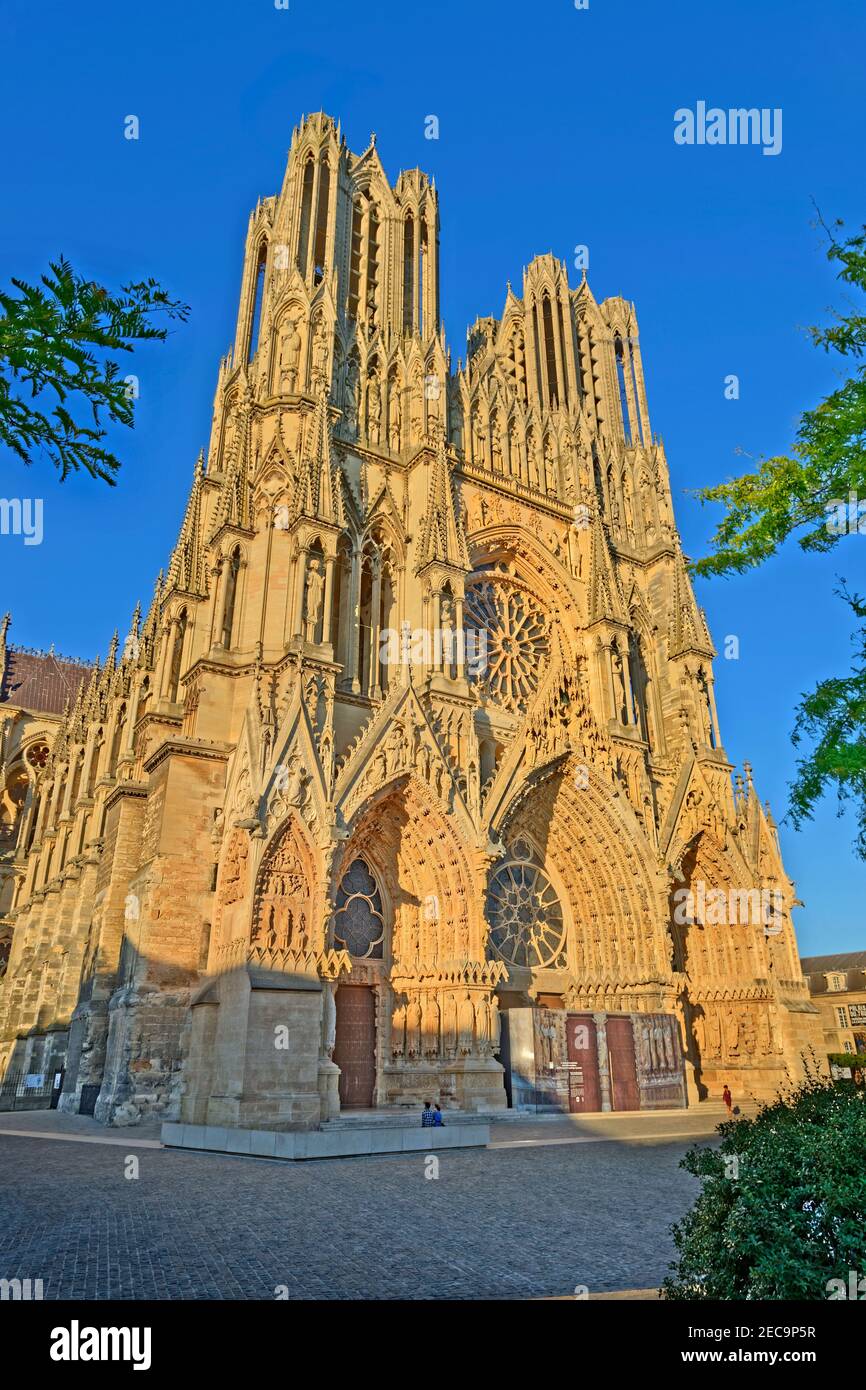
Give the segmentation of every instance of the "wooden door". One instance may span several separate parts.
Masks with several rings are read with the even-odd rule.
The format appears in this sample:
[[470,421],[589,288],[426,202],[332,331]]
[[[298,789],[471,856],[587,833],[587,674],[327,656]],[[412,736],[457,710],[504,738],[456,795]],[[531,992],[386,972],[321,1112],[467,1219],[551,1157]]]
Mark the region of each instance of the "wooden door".
[[638,1110],[640,1106],[635,1060],[633,1026],[630,1018],[609,1017],[606,1026],[611,1080],[612,1106],[615,1111]]
[[598,1112],[601,1108],[596,1025],[591,1015],[568,1014],[566,1021],[566,1033],[569,1087],[569,1111],[574,1112]]
[[372,1106],[376,1074],[375,1055],[376,1051],[375,998],[373,988],[366,986],[340,985],[336,993],[336,1028],[333,1060],[340,1067],[339,1094],[342,1108],[367,1108]]

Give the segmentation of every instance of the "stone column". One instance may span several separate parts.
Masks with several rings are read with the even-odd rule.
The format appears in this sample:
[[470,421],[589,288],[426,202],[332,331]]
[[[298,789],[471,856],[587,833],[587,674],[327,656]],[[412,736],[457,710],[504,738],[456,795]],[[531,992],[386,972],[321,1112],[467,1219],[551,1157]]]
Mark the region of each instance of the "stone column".
[[359,649],[361,572],[360,555],[359,551],[353,548],[349,581],[348,628],[346,647],[347,653],[345,674],[350,681],[353,693],[360,693],[360,683],[358,667]]
[[335,557],[328,555],[325,561],[325,579],[323,605],[322,632],[322,644],[329,644],[331,639],[333,592]]
[[377,557],[374,563],[371,606],[369,675],[368,676],[368,692],[371,696],[378,697],[381,693],[380,687],[379,656],[381,605],[381,586],[382,580],[380,559]]
[[465,655],[466,651],[466,640],[464,626],[464,598],[460,596],[455,599],[455,637],[457,645],[456,659],[457,663],[457,679],[461,680],[465,679],[466,669]]
[[294,608],[291,634],[292,638],[304,635],[303,611],[305,592],[306,568],[308,551],[305,547],[301,547],[296,558],[294,567],[295,575]]
[[593,1017],[597,1030],[597,1047],[600,1085],[601,1106],[602,1112],[609,1112],[613,1110],[612,1097],[612,1089],[609,1062],[609,1057],[606,1033],[606,1023],[607,1015],[603,1013],[594,1013]]
[[433,641],[433,665],[434,673],[441,673],[443,661],[441,626],[441,590],[436,590],[433,594],[433,629],[432,633]]

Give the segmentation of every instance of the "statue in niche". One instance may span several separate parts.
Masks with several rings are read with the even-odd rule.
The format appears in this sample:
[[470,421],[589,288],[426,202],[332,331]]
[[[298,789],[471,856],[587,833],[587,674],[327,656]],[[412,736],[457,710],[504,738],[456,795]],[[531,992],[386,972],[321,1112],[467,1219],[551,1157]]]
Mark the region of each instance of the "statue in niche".
[[391,1036],[391,1050],[394,1057],[403,1055],[406,1023],[406,1004],[400,1004],[393,1013]]
[[453,991],[449,991],[444,998],[442,1006],[442,1033],[443,1045],[448,1053],[453,1057],[457,1044],[457,1005],[456,996]]
[[314,556],[310,562],[307,573],[304,606],[305,638],[310,642],[315,642],[317,626],[321,615],[324,587],[324,579],[320,560]]
[[715,1009],[708,1015],[706,1033],[708,1056],[718,1059],[721,1055],[721,1021],[718,1013]]
[[623,485],[623,492],[626,534],[629,539],[634,539],[634,518],[631,500],[631,494],[627,479],[624,478]]
[[476,411],[473,418],[474,422],[475,446],[474,450],[475,456],[474,460],[477,466],[484,467],[486,464],[486,439],[484,427],[479,412]]
[[483,998],[476,1009],[476,1033],[479,1043],[483,1047],[489,1044],[491,1040],[491,1016],[489,999]]
[[475,1013],[470,993],[466,991],[462,996],[459,1003],[457,1012],[459,1047],[460,1052],[464,1055],[471,1053],[474,1039],[475,1019]]
[[402,409],[400,397],[401,393],[398,384],[394,382],[389,393],[389,448],[395,453],[400,451],[401,441]]
[[404,755],[404,738],[403,729],[399,724],[395,724],[388,737],[386,746],[388,774],[393,774],[402,763]]
[[611,662],[613,674],[614,692],[616,704],[615,717],[623,724],[627,723],[627,708],[625,678],[625,673],[622,658],[617,647],[613,646],[611,653]]
[[294,393],[297,382],[302,343],[297,320],[288,316],[284,326],[281,343],[280,360],[280,389],[282,393]]
[[360,406],[359,399],[359,391],[360,385],[357,364],[351,359],[347,370],[344,394],[344,407],[343,411],[345,432],[351,437],[357,435]]
[[408,1056],[413,1057],[420,1055],[421,1045],[421,1010],[418,997],[414,995],[408,1006],[406,1018],[406,1045]]
[[381,429],[381,394],[377,378],[373,376],[369,379],[367,394],[367,435],[370,442],[375,445],[379,445]]
[[326,982],[323,992],[323,1049],[325,1056],[330,1062],[333,1058],[333,1054],[336,1038],[336,1017],[335,984]]
[[500,473],[504,472],[502,448],[498,430],[493,433],[492,450],[492,466],[494,471]]
[[422,1036],[425,1056],[434,1057],[439,1054],[439,1025],[440,1013],[438,1004],[434,996],[425,995],[422,1010]]
[[725,1024],[725,1041],[726,1051],[730,1057],[739,1051],[740,1033],[740,1021],[738,1015],[733,1009],[728,1009]]
[[314,382],[325,382],[327,378],[327,358],[328,354],[327,335],[324,319],[320,316],[316,321],[314,329],[314,336],[312,358],[312,378]]
[[545,486],[548,494],[556,495],[557,491],[556,469],[555,462],[549,442],[545,445],[544,458]]
[[772,1039],[770,1025],[768,1015],[766,1009],[762,1008],[759,1011],[757,1023],[757,1046],[759,1054],[763,1056],[769,1055],[772,1051]]
[[427,782],[430,774],[430,753],[426,743],[422,741],[417,751],[415,761],[416,772],[422,781]]

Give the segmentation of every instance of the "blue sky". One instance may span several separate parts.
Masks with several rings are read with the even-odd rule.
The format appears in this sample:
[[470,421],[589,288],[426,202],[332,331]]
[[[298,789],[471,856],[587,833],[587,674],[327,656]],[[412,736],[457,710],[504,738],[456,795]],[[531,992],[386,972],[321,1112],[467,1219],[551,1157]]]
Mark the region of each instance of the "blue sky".
[[[118,488],[78,478],[60,487],[47,464],[25,470],[3,455],[3,493],[44,497],[44,544],[25,548],[20,538],[0,538],[0,607],[13,610],[12,640],[89,658],[105,649],[115,624],[122,630],[138,597],[146,604],[179,525],[197,450],[207,442],[217,361],[232,341],[246,218],[257,197],[278,191],[293,127],[303,112],[322,109],[340,118],[351,149],[362,150],[374,129],[388,173],[419,165],[435,176],[440,191],[442,311],[455,358],[476,315],[500,313],[508,277],[519,288],[523,264],[548,249],[572,263],[576,244],[589,246],[589,279],[597,298],[620,293],[637,304],[653,428],[665,439],[684,546],[694,556],[704,549],[712,520],[684,491],[723,478],[754,458],[788,448],[799,414],[838,383],[838,365],[810,347],[803,330],[841,302],[810,201],[854,227],[866,219],[864,191],[866,11],[854,0],[697,6],[691,1],[593,0],[579,12],[571,0],[418,4],[408,0],[291,0],[286,11],[265,0],[151,0],[145,5],[4,0],[0,40],[6,58],[0,104],[5,140],[0,276],[33,279],[62,251],[81,270],[112,285],[150,273],[193,307],[190,323],[129,361],[142,383],[136,426],[112,440],[124,461]],[[807,560],[794,546],[753,576],[698,586],[719,649],[728,633],[740,638],[740,659],[715,663],[724,744],[733,761],[752,760],[760,793],[781,817],[795,757],[788,737],[796,698],[823,676],[846,670],[852,653],[846,610],[832,594],[838,575],[862,589],[866,539],[854,535],[827,557]],[[866,867],[852,855],[853,824],[827,801],[804,833],[781,828],[787,865],[805,902],[797,929],[803,953],[862,948]],[[782,151],[768,158],[756,147],[683,147],[673,142],[674,112],[703,100],[710,106],[782,108]],[[740,399],[725,400],[723,379],[733,372],[740,379]],[[124,118],[139,116],[140,140],[124,139]],[[439,117],[439,140],[425,140],[425,116]]]

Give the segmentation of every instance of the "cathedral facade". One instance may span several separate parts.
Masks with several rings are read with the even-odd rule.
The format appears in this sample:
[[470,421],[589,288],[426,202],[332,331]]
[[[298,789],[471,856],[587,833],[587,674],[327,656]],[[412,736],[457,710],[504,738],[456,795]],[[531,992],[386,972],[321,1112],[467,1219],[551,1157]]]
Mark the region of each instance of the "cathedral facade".
[[[507,1014],[592,1019],[594,1046],[608,1021],[647,1016],[645,1064],[679,1068],[690,1104],[721,1090],[769,1097],[820,1040],[791,925],[794,890],[781,861],[776,829],[746,773],[732,780],[713,699],[713,643],[693,594],[675,524],[664,446],[651,430],[635,310],[624,298],[595,299],[585,278],[572,289],[563,264],[546,254],[525,269],[520,296],[509,285],[500,318],[479,318],[455,368],[439,320],[439,207],[435,186],[417,169],[389,182],[374,141],[356,156],[328,116],[311,115],[294,132],[282,192],[260,202],[249,220],[235,345],[219,366],[209,447],[198,460],[177,545],[148,605],[77,689],[41,766],[24,765],[8,967],[0,986],[0,1063],[30,1072],[64,1067],[61,1108],[118,1122],[156,1113],[200,1123],[279,1128],[316,1126],[345,1107],[413,1104],[425,1098],[469,1110],[507,1105],[503,1059]],[[707,912],[708,894],[741,905],[773,898],[772,915]]]

